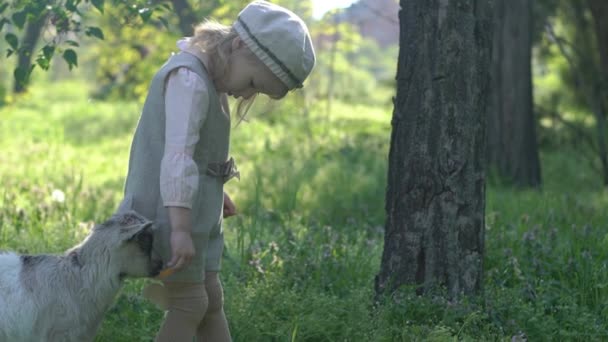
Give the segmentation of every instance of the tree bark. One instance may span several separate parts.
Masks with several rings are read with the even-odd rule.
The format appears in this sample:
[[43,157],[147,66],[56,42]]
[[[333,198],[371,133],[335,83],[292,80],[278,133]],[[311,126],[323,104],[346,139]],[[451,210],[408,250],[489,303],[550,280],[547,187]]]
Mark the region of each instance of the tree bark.
[[541,173],[536,133],[536,123],[533,107],[532,74],[531,69],[532,31],[532,2],[528,0],[495,0],[494,31],[492,62],[492,75],[490,103],[488,113],[488,144],[487,148],[489,165],[495,169],[500,177],[508,182],[521,187],[539,187],[541,183]]
[[[566,50],[561,42],[557,40],[558,46],[570,64],[579,87],[583,88],[589,105],[595,116],[599,157],[602,168],[602,176],[604,186],[608,186],[608,143],[606,135],[607,122],[606,117],[607,106],[606,101],[606,91],[603,82],[602,47],[606,46],[606,42],[598,42],[599,62],[597,56],[592,55],[595,51],[590,33],[592,24],[589,20],[588,11],[594,16],[601,16],[605,9],[605,5],[599,5],[594,2],[588,2],[586,7],[585,3],[577,2],[570,3],[573,18],[576,26],[575,37],[576,45],[580,47],[581,51],[589,51],[590,53],[584,54],[580,54],[574,58],[566,53]],[[604,23],[595,26],[596,29],[605,27]],[[599,40],[602,33],[596,36]],[[575,61],[580,65],[577,67]]]
[[608,112],[608,2],[605,0],[589,0],[588,4],[593,17],[595,34],[599,56],[599,81],[596,86],[597,99],[594,106],[597,120],[598,130],[598,139],[601,151],[600,156],[604,172],[603,175],[604,186],[608,185],[608,158],[606,150],[606,112]]
[[[608,82],[608,2],[604,0],[588,0],[589,7],[594,20],[594,26],[598,48],[601,69],[604,82]],[[604,89],[608,88],[608,83],[604,83]]]
[[492,29],[492,0],[467,0],[457,1],[435,0],[401,0],[400,23],[400,48],[397,75],[397,94],[394,107],[389,157],[384,248],[380,271],[376,279],[376,292],[380,294],[390,292],[403,285],[416,285],[420,294],[443,285],[451,298],[478,292],[482,287],[482,267],[484,251],[485,167],[485,132],[486,104],[488,96]]
[[25,80],[19,81],[15,81],[13,89],[14,93],[24,93],[29,83],[29,71],[31,70],[32,62],[32,57],[47,19],[47,15],[42,15],[38,18],[28,20],[22,40],[21,48],[18,53],[17,68],[28,72],[28,76]]

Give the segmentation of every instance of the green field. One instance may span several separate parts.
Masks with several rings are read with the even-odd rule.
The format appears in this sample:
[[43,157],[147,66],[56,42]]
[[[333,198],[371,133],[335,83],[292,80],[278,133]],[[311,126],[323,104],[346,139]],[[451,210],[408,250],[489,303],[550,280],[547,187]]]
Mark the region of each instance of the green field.
[[[373,302],[373,282],[379,267],[383,241],[384,198],[391,111],[390,102],[362,105],[334,102],[328,115],[325,102],[305,106],[295,98],[281,103],[260,101],[247,122],[232,130],[232,151],[241,171],[241,180],[228,183],[226,190],[237,204],[240,215],[225,222],[227,243],[222,276],[226,292],[225,307],[235,341],[384,341],[527,340],[534,341],[571,340],[608,340],[608,194],[601,187],[600,177],[578,159],[577,153],[566,150],[542,150],[543,191],[518,191],[500,186],[487,186],[485,286],[482,296],[461,302],[448,302],[441,296],[416,297],[410,289],[403,289],[390,300]],[[30,93],[0,110],[0,249],[31,253],[60,253],[82,239],[93,224],[109,217],[120,201],[131,137],[142,105],[136,102],[101,102],[89,99],[86,84],[78,81],[38,82]],[[144,281],[129,281],[103,322],[97,341],[152,341],[163,314],[140,296]]]

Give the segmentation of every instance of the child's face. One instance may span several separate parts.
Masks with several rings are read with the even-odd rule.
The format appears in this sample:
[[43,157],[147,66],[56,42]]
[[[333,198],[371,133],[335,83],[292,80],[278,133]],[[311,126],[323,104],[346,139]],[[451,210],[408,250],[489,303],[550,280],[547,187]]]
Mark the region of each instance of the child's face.
[[237,37],[233,42],[233,51],[229,58],[227,65],[227,69],[224,75],[214,81],[218,91],[227,93],[230,96],[237,98],[241,97],[247,99],[258,93],[265,94],[273,98],[281,98],[287,93],[288,89],[270,70],[267,66],[262,63],[246,46],[242,40]]

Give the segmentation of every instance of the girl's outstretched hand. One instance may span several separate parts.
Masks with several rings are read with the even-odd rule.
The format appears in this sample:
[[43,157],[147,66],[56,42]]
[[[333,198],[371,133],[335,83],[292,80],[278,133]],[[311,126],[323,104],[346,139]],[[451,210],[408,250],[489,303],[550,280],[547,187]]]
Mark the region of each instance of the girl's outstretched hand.
[[187,208],[177,207],[168,207],[171,226],[170,245],[171,245],[172,257],[167,266],[168,267],[178,270],[188,265],[191,261],[195,254],[195,250],[191,235],[192,227],[192,223],[191,210]]
[[171,261],[166,265],[170,268],[179,269],[188,265],[191,261],[195,254],[195,251],[193,243],[190,232],[178,231],[173,230],[171,234],[170,242],[172,251],[172,257]]
[[237,213],[235,204],[233,202],[229,196],[224,191],[223,211],[223,217],[225,218],[236,215]]

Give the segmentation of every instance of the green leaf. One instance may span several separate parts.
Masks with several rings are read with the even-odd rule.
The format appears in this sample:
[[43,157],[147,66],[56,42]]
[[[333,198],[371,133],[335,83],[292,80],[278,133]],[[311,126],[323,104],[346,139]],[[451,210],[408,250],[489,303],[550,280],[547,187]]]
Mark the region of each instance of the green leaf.
[[0,31],[1,31],[4,25],[8,23],[9,23],[11,22],[7,19],[5,18],[1,18],[3,19],[0,19]]
[[71,40],[66,40],[65,43],[70,46],[77,47],[79,47],[79,43],[75,41]]
[[14,77],[17,82],[21,84],[25,83],[25,79],[26,81],[27,74],[26,70],[20,67],[17,67],[14,71]]
[[15,51],[11,49],[7,49],[7,53],[6,58],[10,57],[14,52]]
[[54,55],[55,47],[54,45],[45,45],[42,49],[43,57],[50,61]]
[[140,16],[144,22],[148,22],[148,21],[153,13],[153,10],[149,8],[146,7],[139,10],[138,12]]
[[76,4],[74,0],[67,0],[65,3],[65,8],[69,11],[73,12],[77,12]]
[[11,33],[7,33],[5,36],[5,41],[10,45],[12,49],[17,50],[18,46],[18,38],[15,34]]
[[101,29],[97,27],[87,27],[85,34],[88,36],[93,36],[99,39],[103,40],[105,38]]
[[20,29],[23,29],[26,19],[27,13],[24,9],[23,11],[15,12],[12,16],[13,23]]
[[4,12],[4,11],[9,5],[8,3],[4,2],[3,1],[0,5],[0,14]]
[[77,55],[75,51],[71,49],[66,49],[63,54],[63,58],[68,64],[69,70],[71,70],[75,65],[77,68],[78,64]]
[[104,11],[104,0],[91,0],[91,2],[95,8],[97,8],[102,14]]
[[29,75],[30,77],[31,72],[35,66],[36,65],[32,65],[27,69],[21,67],[17,67],[14,71],[14,75],[15,81],[21,85],[24,85],[28,83]]
[[167,20],[164,17],[160,16],[162,17],[158,17],[158,19],[163,25],[166,29],[169,29],[169,25]]
[[36,63],[44,70],[48,70],[50,66],[50,60],[43,56],[38,56],[36,60]]
[[40,19],[48,10],[49,12],[48,4],[47,6],[48,1],[39,1],[37,2],[30,2],[25,9],[27,13],[25,14],[31,16],[37,19]]

